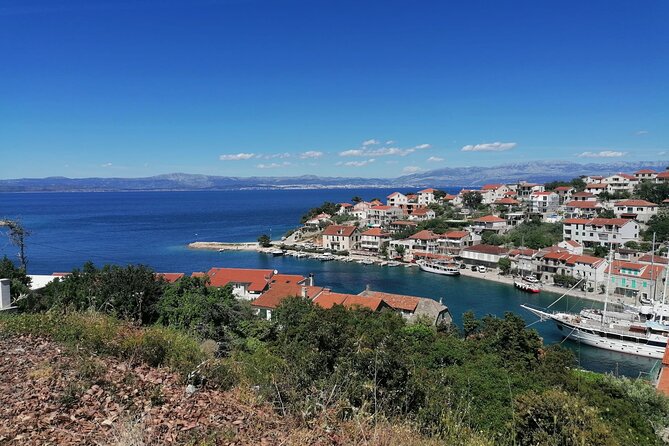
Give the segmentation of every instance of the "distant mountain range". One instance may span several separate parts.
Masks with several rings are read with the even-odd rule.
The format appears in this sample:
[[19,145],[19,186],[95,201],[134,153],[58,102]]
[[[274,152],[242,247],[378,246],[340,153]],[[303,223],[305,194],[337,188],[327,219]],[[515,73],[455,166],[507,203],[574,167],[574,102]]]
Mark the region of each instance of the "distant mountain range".
[[523,180],[542,183],[557,180],[566,180],[583,175],[607,175],[620,172],[630,173],[644,168],[662,171],[669,165],[669,161],[656,161],[593,163],[584,164],[565,161],[538,161],[486,167],[464,167],[444,168],[407,175],[396,178],[326,177],[309,175],[286,177],[231,177],[176,173],[140,178],[84,178],[76,179],[63,177],[31,178],[0,180],[0,192],[69,192],[82,191],[86,192],[109,191],[175,191],[265,189],[367,188],[416,187],[448,187],[463,186],[474,187],[489,183],[509,183]]

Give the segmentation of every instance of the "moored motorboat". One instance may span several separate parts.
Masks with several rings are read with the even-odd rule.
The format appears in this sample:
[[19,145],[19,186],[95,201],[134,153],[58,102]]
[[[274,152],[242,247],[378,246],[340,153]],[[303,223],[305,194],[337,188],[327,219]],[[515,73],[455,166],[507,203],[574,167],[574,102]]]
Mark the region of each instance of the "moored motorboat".
[[442,275],[453,276],[460,276],[460,271],[458,265],[454,263],[450,262],[447,263],[434,261],[419,261],[418,264],[421,270],[428,272]]
[[516,280],[515,282],[514,280],[514,286],[520,290],[532,293],[537,293],[541,292],[541,287],[537,284],[529,283],[521,281]]

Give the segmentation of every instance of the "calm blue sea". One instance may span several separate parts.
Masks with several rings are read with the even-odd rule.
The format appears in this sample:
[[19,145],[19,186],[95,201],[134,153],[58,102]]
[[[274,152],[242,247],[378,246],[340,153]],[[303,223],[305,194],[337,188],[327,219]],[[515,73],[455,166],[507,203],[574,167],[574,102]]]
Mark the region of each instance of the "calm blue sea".
[[[518,305],[529,302],[545,307],[559,296],[543,293],[537,297],[523,293],[509,286],[466,277],[444,277],[423,273],[414,268],[392,268],[269,256],[253,252],[216,252],[188,250],[185,245],[193,241],[255,241],[260,234],[266,233],[278,238],[298,223],[301,214],[325,201],[348,201],[355,195],[368,199],[386,197],[392,190],[374,189],[335,189],[331,190],[262,190],[211,192],[46,193],[16,194],[0,193],[0,217],[18,219],[31,233],[27,240],[28,269],[30,274],[48,274],[58,271],[68,271],[90,260],[99,265],[107,263],[144,263],[161,272],[182,272],[205,271],[214,266],[227,267],[270,268],[286,273],[315,274],[317,284],[329,286],[338,291],[356,293],[368,286],[379,290],[442,299],[459,323],[463,311],[472,310],[478,315],[493,314],[501,316],[508,311],[519,313],[530,323],[537,320]],[[563,342],[576,353],[583,368],[636,376],[651,369],[655,361],[595,349],[568,341]],[[562,342],[559,331],[550,323],[533,324],[548,344]],[[0,253],[15,260],[17,251],[3,232],[0,238]],[[555,308],[575,309],[591,304],[564,297]]]

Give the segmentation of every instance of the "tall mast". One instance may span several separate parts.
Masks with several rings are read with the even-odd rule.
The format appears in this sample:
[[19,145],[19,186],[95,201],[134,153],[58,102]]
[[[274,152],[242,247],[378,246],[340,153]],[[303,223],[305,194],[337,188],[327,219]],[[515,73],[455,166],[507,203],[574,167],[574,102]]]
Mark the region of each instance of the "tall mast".
[[612,269],[613,269],[612,260],[613,249],[612,248],[609,252],[609,257],[608,261],[609,265],[608,264],[609,274],[607,280],[605,299],[604,307],[602,315],[602,323],[604,323],[608,305],[609,293],[610,289]]
[[651,283],[655,283],[653,287],[653,290],[652,301],[655,301],[657,286],[657,281],[654,272],[654,256],[655,248],[656,234],[654,231],[651,249]]

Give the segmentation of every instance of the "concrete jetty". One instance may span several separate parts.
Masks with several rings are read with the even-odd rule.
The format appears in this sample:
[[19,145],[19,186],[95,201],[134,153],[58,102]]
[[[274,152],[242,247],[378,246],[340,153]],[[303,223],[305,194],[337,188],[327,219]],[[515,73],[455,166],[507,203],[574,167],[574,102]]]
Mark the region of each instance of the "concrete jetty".
[[218,242],[196,241],[198,242],[193,242],[188,245],[188,248],[193,249],[205,250],[228,251],[253,251],[259,249],[259,244],[256,242]]

